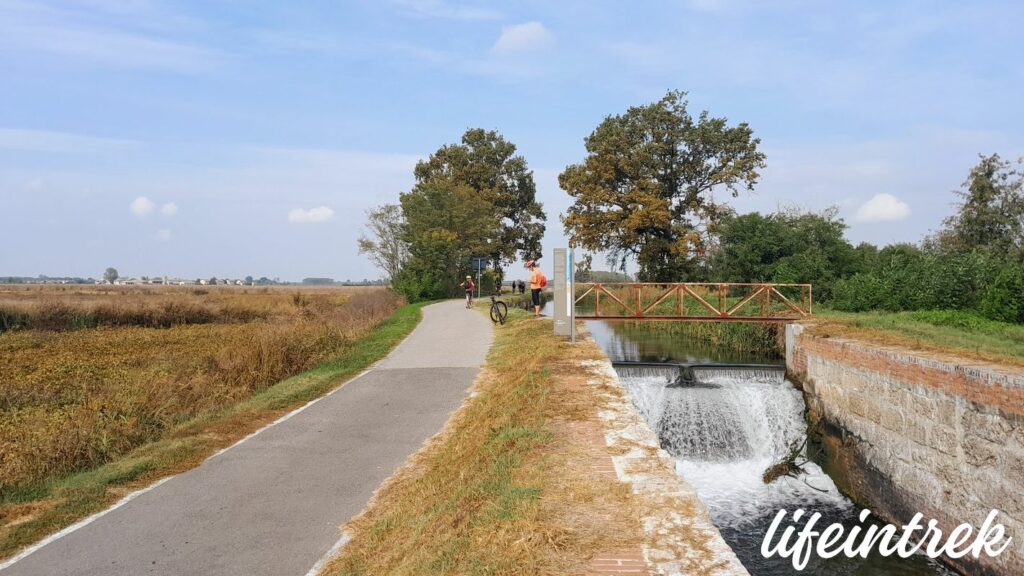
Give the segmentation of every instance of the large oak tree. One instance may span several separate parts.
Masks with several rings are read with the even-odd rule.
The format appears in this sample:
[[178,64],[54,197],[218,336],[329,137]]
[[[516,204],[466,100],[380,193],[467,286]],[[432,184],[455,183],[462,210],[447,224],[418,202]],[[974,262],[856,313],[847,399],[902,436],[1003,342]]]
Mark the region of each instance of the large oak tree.
[[766,157],[757,148],[759,141],[745,122],[731,127],[725,118],[712,118],[706,110],[695,119],[687,112],[686,92],[672,91],[656,103],[630,108],[624,114],[607,117],[585,141],[587,156],[582,163],[568,166],[558,179],[561,186],[575,201],[562,220],[574,244],[587,249],[606,252],[622,267],[628,258],[637,260],[639,279],[653,281],[678,281],[693,277],[705,261],[714,227],[724,209],[712,194],[721,189],[736,197],[741,189],[753,190]]
[[491,240],[488,250],[479,255],[488,255],[496,265],[511,263],[517,254],[524,259],[540,257],[541,241],[545,228],[545,214],[541,204],[536,199],[536,188],[532,172],[523,157],[516,154],[516,146],[496,132],[477,128],[467,130],[461,138],[461,143],[442,146],[426,160],[419,162],[415,168],[416,186],[433,185],[467,187],[493,207],[491,214],[498,224],[497,233]]

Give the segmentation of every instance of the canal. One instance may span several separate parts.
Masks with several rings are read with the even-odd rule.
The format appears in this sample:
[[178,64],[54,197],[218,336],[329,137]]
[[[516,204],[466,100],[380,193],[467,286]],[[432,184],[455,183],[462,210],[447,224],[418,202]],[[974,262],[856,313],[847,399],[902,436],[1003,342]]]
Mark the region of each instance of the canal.
[[[827,576],[915,576],[956,574],[922,554],[906,559],[871,554],[866,558],[850,559],[842,556],[826,560],[812,556],[810,563],[801,573],[795,570],[790,559],[764,558],[761,553],[762,539],[779,509],[822,513],[820,528],[839,521],[849,529],[859,524],[857,516],[861,509],[843,495],[822,468],[829,469],[821,450],[809,446],[803,394],[777,370],[696,370],[697,382],[680,386],[668,386],[679,376],[676,368],[619,366],[617,371],[635,406],[658,435],[663,448],[675,458],[677,472],[696,490],[722,535],[753,576],[804,574]],[[672,362],[783,363],[782,358],[771,352],[735,352],[709,346],[694,338],[683,337],[661,323],[589,321],[588,330],[612,361]],[[766,484],[764,473],[775,464],[794,456],[804,473],[779,477]]]

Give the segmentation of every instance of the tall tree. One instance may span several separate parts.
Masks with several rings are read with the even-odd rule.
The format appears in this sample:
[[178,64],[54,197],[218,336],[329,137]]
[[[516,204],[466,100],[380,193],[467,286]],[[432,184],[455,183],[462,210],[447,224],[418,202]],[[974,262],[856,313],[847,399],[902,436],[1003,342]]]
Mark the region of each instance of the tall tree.
[[568,166],[559,177],[560,186],[575,200],[562,220],[574,243],[587,249],[606,251],[623,268],[627,259],[636,258],[641,280],[678,281],[693,275],[704,262],[710,244],[709,235],[726,208],[716,202],[713,193],[721,188],[736,196],[741,189],[753,190],[766,157],[757,148],[759,141],[745,122],[730,127],[725,118],[712,118],[706,110],[694,119],[687,110],[686,92],[670,91],[658,102],[628,109],[625,114],[607,117],[585,141],[588,154],[583,163]]
[[980,249],[990,251],[999,256],[1008,256],[1015,259],[1024,258],[1024,171],[1001,159],[997,153],[990,156],[980,156],[980,161],[971,171],[967,179],[956,193],[962,200],[958,205],[958,212],[944,220],[944,229],[929,243],[946,251],[961,253]]
[[452,296],[461,277],[470,272],[471,257],[489,253],[491,240],[496,237],[498,222],[493,216],[493,205],[468,186],[426,184],[418,185],[410,192],[401,194],[400,199],[404,221],[401,238],[409,245],[409,256],[392,285],[412,300]]
[[516,146],[502,137],[498,132],[476,128],[467,130],[462,137],[461,143],[442,146],[426,160],[418,163],[415,168],[416,185],[434,185],[466,187],[493,206],[491,216],[497,220],[498,226],[486,254],[499,266],[513,261],[517,254],[523,258],[538,258],[541,253],[541,241],[545,228],[545,214],[541,203],[536,200],[536,188],[532,173],[523,157],[516,154]]
[[374,264],[385,273],[389,281],[397,276],[408,257],[408,244],[403,236],[404,219],[401,206],[396,204],[386,204],[367,211],[367,220],[366,227],[370,236],[364,233],[358,240],[359,252],[367,255]]
[[119,278],[119,274],[117,270],[112,267],[108,267],[105,271],[103,275],[104,280],[109,283],[113,283],[115,281]]

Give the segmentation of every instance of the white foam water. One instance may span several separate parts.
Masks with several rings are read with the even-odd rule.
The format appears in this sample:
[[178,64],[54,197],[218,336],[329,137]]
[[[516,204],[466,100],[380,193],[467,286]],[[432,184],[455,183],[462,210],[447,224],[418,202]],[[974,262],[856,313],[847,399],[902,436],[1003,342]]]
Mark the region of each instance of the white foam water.
[[764,472],[789,454],[792,446],[803,444],[806,434],[803,399],[799,391],[778,372],[731,371],[727,369],[699,370],[695,386],[666,386],[667,375],[652,373],[660,369],[640,370],[629,368],[620,372],[620,378],[639,410],[661,439],[662,445],[677,460],[677,470],[695,489],[718,525],[739,528],[779,509],[795,506],[846,509],[853,506],[838,490],[830,478],[812,461],[804,465],[805,473],[798,478],[782,477],[769,484],[762,482]]

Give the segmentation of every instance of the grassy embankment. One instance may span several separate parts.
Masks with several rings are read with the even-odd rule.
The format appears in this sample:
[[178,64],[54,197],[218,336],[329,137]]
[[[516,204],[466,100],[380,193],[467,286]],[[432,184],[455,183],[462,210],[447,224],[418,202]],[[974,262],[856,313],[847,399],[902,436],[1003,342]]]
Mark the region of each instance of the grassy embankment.
[[596,414],[603,404],[597,385],[580,382],[579,363],[587,353],[552,336],[550,322],[531,320],[527,311],[511,310],[508,324],[496,328],[496,339],[472,397],[458,410],[444,430],[378,491],[368,509],[348,526],[354,537],[323,573],[334,575],[522,574],[527,575],[587,573],[589,559],[597,552],[635,547],[640,537],[639,512],[625,485],[596,473],[586,444],[573,431],[589,424],[597,435]]
[[[211,454],[291,409],[322,394],[386,354],[419,322],[419,306],[400,307],[400,301],[387,291],[271,291],[242,294],[231,288],[199,293],[141,292],[116,291],[105,296],[45,293],[41,302],[20,295],[0,294],[0,307],[7,318],[18,316],[21,329],[0,334],[0,411],[0,558],[111,503],[128,492],[164,476],[191,468]],[[70,329],[83,323],[68,323],[54,318],[99,317],[94,308],[107,307],[105,318],[164,318],[192,305],[200,318],[215,318],[202,324],[172,323],[165,329],[133,327],[121,321],[112,327]],[[73,315],[53,312],[71,308]]]
[[942,354],[951,354],[993,362],[1024,366],[1024,326],[988,320],[968,312],[956,311],[873,312],[845,313],[820,309],[815,314],[814,332],[822,335],[843,336],[916,349]]
[[[818,307],[811,320],[813,333],[839,337],[843,336],[881,344],[899,346],[937,354],[946,354],[1017,366],[1024,366],[1024,326],[993,321],[963,311],[937,311],[842,313]],[[779,332],[783,325],[749,323],[666,323],[648,322],[639,328],[643,333],[667,336],[702,344],[711,349],[723,348],[734,351],[759,355],[780,357],[783,351]]]

